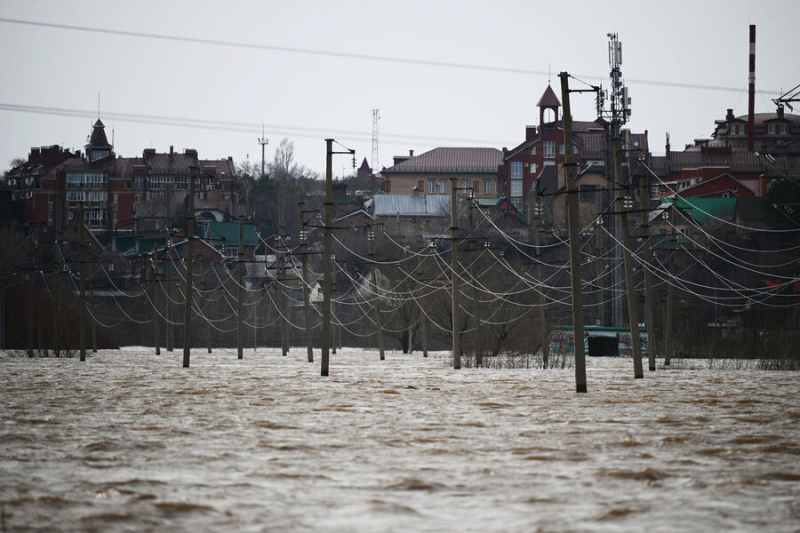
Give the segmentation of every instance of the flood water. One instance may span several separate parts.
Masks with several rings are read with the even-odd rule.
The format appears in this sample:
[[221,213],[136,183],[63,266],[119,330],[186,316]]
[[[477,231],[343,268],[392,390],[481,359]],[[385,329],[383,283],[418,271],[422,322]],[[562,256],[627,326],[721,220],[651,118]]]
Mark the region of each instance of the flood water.
[[631,359],[590,358],[587,362],[589,394],[575,395],[573,370],[449,370],[445,353],[430,358],[389,352],[381,363],[376,352],[344,349],[332,356],[330,378],[319,378],[319,363],[307,364],[305,350],[294,348],[286,358],[274,350],[247,351],[241,362],[233,351],[193,351],[191,369],[181,368],[182,351],[157,356],[142,348],[89,354],[87,361],[0,357],[0,501],[5,531],[336,531],[395,532],[574,531],[798,531],[800,527],[800,384],[797,373],[710,369],[701,362],[694,368],[661,369],[634,381]]

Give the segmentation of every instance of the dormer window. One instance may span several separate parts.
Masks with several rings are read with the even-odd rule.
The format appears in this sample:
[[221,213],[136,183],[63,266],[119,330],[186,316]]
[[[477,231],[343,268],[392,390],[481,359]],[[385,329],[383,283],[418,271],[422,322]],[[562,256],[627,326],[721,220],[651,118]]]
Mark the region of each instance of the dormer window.
[[110,151],[108,150],[93,150],[91,153],[91,162],[93,162],[108,156],[110,155]]
[[787,133],[787,125],[785,124],[780,124],[780,134],[782,135],[786,135]]
[[769,135],[773,135],[776,134],[776,125],[774,124],[768,124],[768,133]]

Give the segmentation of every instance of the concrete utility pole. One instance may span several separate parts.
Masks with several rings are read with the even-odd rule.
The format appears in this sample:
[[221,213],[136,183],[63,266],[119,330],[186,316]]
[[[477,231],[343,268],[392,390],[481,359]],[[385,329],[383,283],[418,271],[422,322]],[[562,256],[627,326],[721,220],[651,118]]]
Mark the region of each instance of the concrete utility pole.
[[[421,333],[422,339],[423,357],[428,358],[428,345],[427,322],[427,317],[422,308],[420,306]],[[424,273],[421,269],[419,273],[419,277],[424,279]],[[418,265],[422,261],[418,255]],[[422,253],[422,248],[418,251]]]
[[331,308],[331,279],[332,275],[331,260],[331,231],[333,202],[332,195],[332,171],[333,139],[326,139],[326,178],[324,220],[323,279],[322,333],[321,362],[321,376],[329,376],[329,355]]
[[186,278],[184,320],[183,345],[183,367],[187,369],[190,365],[191,337],[191,310],[193,285],[192,284],[194,253],[194,222],[195,218],[194,207],[195,188],[194,185],[195,167],[190,167],[189,188],[189,200],[187,222],[187,237]]
[[282,352],[283,357],[289,352],[286,326],[287,324],[285,295],[283,287],[285,280],[285,252],[280,251],[286,247],[282,239],[279,234],[278,249],[278,270],[277,274],[278,288],[279,328]]
[[240,214],[239,221],[239,234],[237,254],[237,304],[237,351],[238,359],[243,359],[243,339],[242,300],[243,272],[243,218]]
[[566,173],[567,187],[570,258],[571,281],[572,287],[572,306],[576,389],[576,393],[587,393],[587,388],[584,339],[583,304],[580,265],[580,253],[578,236],[579,230],[577,189],[575,181],[575,165],[573,158],[572,120],[570,103],[569,74],[561,71],[560,75],[562,92],[565,153],[564,173]]
[[[644,240],[643,262],[645,286],[644,316],[646,323],[648,339],[648,357],[649,371],[656,371],[656,347],[657,343],[654,331],[653,306],[652,284],[650,268],[651,264],[651,254],[649,238],[649,217],[648,213],[649,203],[649,192],[645,178],[643,175],[640,179],[640,187],[641,221],[642,236]],[[644,162],[645,157],[644,154],[640,154],[640,161]]]
[[[664,330],[664,366],[670,366],[671,362],[672,348],[673,295],[676,238],[673,234],[670,242],[669,271],[667,295],[666,318],[666,322]],[[670,232],[674,232],[674,212],[676,208],[674,202],[668,208],[668,216],[671,227]]]
[[81,202],[79,212],[79,243],[80,251],[79,255],[80,259],[80,281],[79,290],[80,294],[79,309],[79,347],[80,361],[86,361],[86,355],[85,320],[85,272],[86,258],[85,249],[84,206]]
[[308,252],[307,249],[307,240],[308,236],[306,228],[304,209],[304,202],[299,202],[299,206],[301,227],[300,233],[301,247],[302,279],[305,323],[304,324],[306,345],[307,349],[308,362],[313,362],[314,358],[313,351],[313,343],[311,325],[310,292],[309,285],[307,263]]
[[172,229],[173,225],[171,217],[171,208],[173,188],[173,182],[168,183],[167,198],[167,221],[168,225],[167,232],[167,245],[165,249],[165,259],[164,263],[166,283],[164,293],[166,300],[166,349],[169,353],[173,351],[174,338],[172,320],[172,299],[173,263],[172,254],[174,251],[174,243],[172,240]]
[[331,290],[333,261],[331,236],[333,212],[334,207],[332,188],[333,173],[332,168],[332,155],[337,154],[349,154],[354,156],[355,150],[344,152],[333,152],[333,145],[334,139],[330,138],[326,140],[326,172],[324,226],[324,241],[323,262],[324,268],[323,281],[322,336],[321,376],[329,376],[329,349],[331,342]]
[[[28,227],[29,231],[28,266],[28,347],[27,354],[30,359],[34,356],[33,348],[34,342],[34,313],[35,305],[34,301],[35,277],[35,228],[31,222]],[[83,323],[83,318],[81,318],[81,327]],[[81,306],[81,314],[83,311],[83,306]],[[83,277],[81,277],[81,283],[83,283]],[[85,353],[84,356],[81,360],[85,360]]]
[[455,176],[450,178],[451,194],[451,224],[450,228],[451,232],[451,291],[452,325],[452,347],[453,365],[454,369],[461,369],[460,320],[460,310],[458,302],[458,282],[457,233],[458,228],[457,221],[457,192],[458,180]]
[[474,221],[473,212],[475,205],[473,198],[474,196],[474,191],[472,191],[469,201],[469,210],[468,210],[470,233],[469,245],[470,253],[470,275],[472,282],[472,298],[474,322],[474,332],[475,354],[476,366],[479,368],[483,366],[483,357],[480,330],[481,322],[477,281],[475,277],[475,256]]
[[[641,349],[635,286],[633,271],[633,261],[631,255],[631,247],[628,220],[628,211],[632,206],[632,201],[627,197],[618,197],[618,203],[621,208],[620,214],[623,249],[623,258],[625,274],[627,305],[633,353],[634,376],[637,380],[643,378],[643,373],[641,357]],[[617,129],[616,134],[612,140],[614,156],[616,176],[621,177],[622,173],[621,161],[623,152],[620,145],[619,131]]]
[[[207,351],[209,354],[212,353],[211,333],[211,323],[208,316],[208,309],[209,305],[207,302],[204,308],[204,314],[206,317],[206,337]],[[201,258],[200,264],[201,272],[201,280],[203,291],[207,290],[206,272],[205,263]]]
[[374,231],[371,224],[367,221],[367,231],[368,253],[370,264],[370,272],[371,282],[374,292],[374,319],[376,327],[376,335],[378,344],[380,360],[385,360],[383,331],[382,326],[382,320],[380,308],[380,299],[376,277],[374,255]]
[[160,325],[161,321],[160,312],[161,307],[160,304],[159,292],[160,280],[158,254],[158,245],[154,242],[153,256],[154,274],[154,278],[152,295],[154,310],[153,317],[154,321],[155,351],[156,355],[160,355]]
[[550,332],[545,310],[546,298],[543,293],[544,287],[543,281],[541,252],[539,230],[535,221],[542,215],[541,206],[537,204],[534,210],[534,217],[532,217],[536,263],[536,272],[537,280],[540,285],[540,292],[538,296],[539,310],[539,319],[541,331],[541,347],[543,368],[547,370],[549,363],[550,339]]
[[[333,322],[331,328],[331,337],[332,353],[337,354],[337,348],[341,343],[340,330],[342,329],[338,326],[336,300],[332,299],[331,306],[331,314]],[[333,295],[337,295],[337,267],[335,254],[331,254],[332,277],[331,284],[331,291]]]

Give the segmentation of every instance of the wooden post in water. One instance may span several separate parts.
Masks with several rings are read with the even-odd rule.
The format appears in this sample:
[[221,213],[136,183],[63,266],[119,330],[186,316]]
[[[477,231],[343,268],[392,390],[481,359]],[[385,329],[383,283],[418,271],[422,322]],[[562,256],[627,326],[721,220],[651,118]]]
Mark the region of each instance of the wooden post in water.
[[458,281],[459,277],[457,272],[458,268],[457,247],[457,213],[458,209],[457,200],[457,192],[458,180],[455,176],[450,178],[451,192],[451,262],[451,302],[452,324],[452,347],[453,369],[461,369],[460,310],[458,300],[458,292],[459,294]]
[[[209,354],[212,353],[211,333],[211,323],[208,314],[209,303],[204,306],[204,314],[206,318],[205,331],[206,329],[206,337],[207,351]],[[201,274],[201,280],[202,288],[204,292],[207,290],[207,286],[206,273],[205,262],[201,260],[200,262]],[[212,266],[213,269],[213,263]]]
[[379,357],[381,361],[385,360],[382,320],[380,308],[380,299],[375,270],[374,251],[374,231],[371,224],[367,221],[367,232],[368,254],[370,265],[370,273],[371,283],[374,293],[372,296],[375,302],[373,308],[377,340],[379,351]]
[[304,311],[304,317],[305,321],[304,325],[308,362],[314,362],[313,347],[313,343],[311,323],[310,291],[309,286],[307,262],[308,255],[307,246],[307,238],[308,238],[304,213],[304,202],[299,202],[300,219],[301,225],[300,235],[301,245],[302,278]]
[[583,302],[580,266],[580,253],[578,236],[579,230],[577,189],[575,181],[575,168],[573,148],[572,121],[568,80],[569,75],[566,71],[560,73],[564,111],[563,121],[564,127],[565,157],[564,170],[566,174],[567,190],[569,234],[570,262],[572,293],[572,308],[576,388],[576,393],[587,393],[587,388],[584,339]]
[[191,337],[191,322],[193,279],[194,226],[194,221],[195,217],[194,210],[194,200],[195,192],[194,183],[195,167],[190,167],[189,188],[189,200],[187,222],[187,237],[186,278],[184,320],[183,345],[183,367],[187,369],[190,365]]

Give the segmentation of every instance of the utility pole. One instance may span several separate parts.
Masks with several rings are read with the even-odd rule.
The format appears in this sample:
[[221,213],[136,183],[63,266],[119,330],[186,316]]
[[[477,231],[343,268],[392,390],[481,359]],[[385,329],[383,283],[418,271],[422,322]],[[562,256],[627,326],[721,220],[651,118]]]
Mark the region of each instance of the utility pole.
[[172,253],[174,250],[172,238],[172,229],[171,208],[173,188],[173,182],[168,183],[167,214],[167,222],[169,227],[167,229],[167,245],[165,251],[165,260],[164,264],[165,270],[165,279],[166,283],[164,292],[166,299],[166,350],[172,353],[174,344],[172,321],[172,288],[173,274]]
[[[331,311],[333,323],[331,327],[332,351],[333,355],[337,353],[337,347],[340,343],[340,331],[341,329],[338,324],[337,308],[335,299],[332,299],[331,306]],[[333,273],[331,282],[332,288],[331,290],[333,295],[337,295],[337,267],[335,254],[331,254],[332,271]]]
[[469,246],[470,254],[470,276],[472,284],[472,298],[474,322],[474,332],[475,354],[476,366],[479,368],[483,366],[483,356],[480,331],[481,322],[477,281],[475,277],[475,264],[476,260],[475,255],[474,222],[473,211],[475,207],[474,198],[474,191],[471,191],[469,200],[469,207],[468,211],[470,232]]
[[533,224],[534,240],[536,263],[536,271],[537,281],[540,285],[539,299],[539,318],[541,333],[541,347],[543,368],[547,369],[549,365],[550,335],[545,307],[546,303],[546,298],[543,292],[544,288],[543,280],[541,252],[539,231],[536,222],[543,214],[541,203],[538,200],[534,210]]
[[[645,286],[644,316],[646,323],[648,339],[648,359],[649,371],[656,371],[656,338],[654,332],[652,283],[650,270],[651,262],[651,254],[649,238],[649,217],[648,213],[649,203],[649,193],[646,181],[644,175],[640,179],[641,228],[644,241],[643,262]],[[643,152],[639,157],[641,162],[645,162],[645,155]]]
[[299,202],[300,219],[301,225],[300,235],[301,245],[302,279],[305,325],[305,337],[307,350],[308,362],[313,362],[314,358],[313,353],[313,343],[311,326],[310,295],[307,265],[307,258],[308,254],[307,247],[307,242],[308,234],[306,228],[304,209],[304,202]]
[[157,243],[154,243],[153,256],[154,273],[153,292],[152,296],[154,309],[153,318],[154,319],[155,351],[156,355],[160,355],[160,325],[161,321],[160,312],[160,303],[159,292],[160,280],[158,254],[159,250]]
[[80,251],[79,255],[80,259],[80,281],[79,290],[80,294],[79,309],[79,347],[80,361],[86,361],[86,355],[85,320],[85,267],[86,263],[85,244],[84,211],[84,204],[81,202],[79,212],[79,241]]
[[[28,257],[29,261],[28,268],[28,348],[27,352],[29,359],[34,356],[33,348],[34,342],[34,314],[35,304],[34,300],[35,278],[35,229],[33,223],[30,223],[28,227],[29,231],[29,240]],[[81,304],[81,325],[83,324],[83,307]],[[81,360],[85,360],[85,353],[82,352],[83,357]],[[83,283],[83,277],[81,277],[81,283]]]
[[584,340],[583,303],[580,266],[580,253],[578,235],[579,230],[577,190],[575,180],[575,167],[573,150],[572,121],[570,102],[569,75],[566,71],[559,74],[561,79],[562,97],[564,109],[563,123],[564,127],[565,158],[564,171],[566,173],[567,189],[570,261],[572,292],[572,306],[576,389],[576,393],[587,393],[587,385]]
[[376,279],[374,255],[374,246],[373,242],[375,237],[371,223],[367,222],[367,231],[368,255],[370,263],[370,272],[371,282],[374,292],[374,319],[376,327],[376,333],[380,358],[381,361],[385,360],[383,331],[382,326],[382,319],[380,309],[380,297]]
[[[211,324],[210,320],[208,316],[208,302],[205,306],[205,310],[204,314],[206,317],[206,337],[207,351],[209,354],[212,353],[211,339]],[[206,272],[205,263],[201,258],[200,264],[201,272],[201,280],[203,291],[207,290]]]
[[195,189],[194,185],[195,167],[190,167],[189,188],[189,199],[187,223],[187,236],[186,279],[184,319],[183,350],[183,367],[187,369],[190,365],[191,337],[191,322],[192,286],[194,241],[194,218],[195,220],[194,205]]
[[[94,276],[95,270],[93,266],[89,270],[89,280],[91,292],[90,295],[90,302],[93,309],[95,309],[95,283]],[[97,354],[97,341],[96,320],[93,318],[90,323],[91,328],[92,344],[92,352]]]
[[324,228],[324,239],[323,262],[324,267],[323,282],[322,336],[321,377],[329,376],[329,348],[331,341],[330,335],[331,327],[331,290],[333,258],[331,236],[333,212],[332,183],[333,176],[332,165],[332,155],[337,154],[351,154],[354,158],[355,150],[350,150],[343,152],[333,152],[333,145],[334,139],[330,138],[326,140],[326,170]]
[[375,189],[375,175],[379,170],[379,142],[378,144],[380,114],[379,109],[372,109],[373,120],[372,137],[372,155],[371,159],[372,167],[372,184],[371,191],[374,195]]
[[278,286],[279,328],[282,352],[282,356],[286,356],[288,352],[288,343],[286,327],[287,324],[285,294],[283,287],[285,280],[285,252],[283,252],[285,246],[282,236],[278,235],[278,270],[277,274]]
[[261,179],[263,179],[265,175],[265,146],[269,144],[269,140],[265,137],[264,132],[264,127],[262,124],[262,137],[258,138],[258,142],[261,146],[262,155],[261,170]]
[[[671,363],[672,345],[672,331],[673,309],[673,296],[674,274],[676,239],[673,233],[670,244],[669,269],[668,286],[667,293],[666,322],[664,330],[664,365],[669,367]],[[671,228],[670,232],[674,233],[674,212],[676,208],[674,202],[668,208],[668,216]]]
[[238,359],[243,359],[243,334],[242,327],[243,323],[242,316],[242,296],[243,274],[243,218],[240,214],[239,221],[239,230],[237,267],[237,351]]
[[450,228],[451,232],[451,302],[452,324],[452,347],[453,365],[454,369],[461,369],[460,320],[460,310],[458,302],[458,275],[457,270],[458,266],[457,249],[457,192],[458,180],[455,176],[450,178],[451,192],[451,224]]
[[[621,201],[621,228],[623,247],[623,259],[625,272],[626,292],[629,322],[633,353],[634,376],[637,380],[643,378],[643,373],[641,357],[641,349],[636,298],[635,282],[633,272],[633,261],[631,255],[631,246],[628,221],[628,211],[632,206],[632,200],[628,197],[617,198]],[[620,146],[620,141],[618,131],[613,140],[616,175],[622,176],[621,161],[623,152]]]

